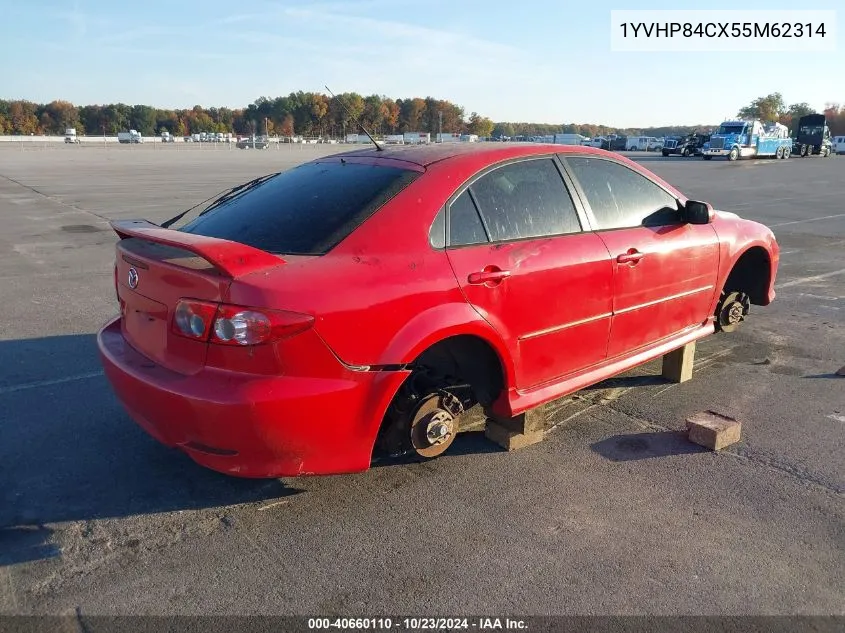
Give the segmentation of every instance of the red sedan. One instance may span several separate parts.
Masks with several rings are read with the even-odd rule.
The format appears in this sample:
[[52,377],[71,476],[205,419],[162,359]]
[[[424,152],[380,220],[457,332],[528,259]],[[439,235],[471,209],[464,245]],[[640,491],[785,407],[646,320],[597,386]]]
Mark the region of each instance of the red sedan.
[[479,403],[493,416],[511,417],[641,364],[718,330],[731,331],[743,320],[750,307],[772,302],[779,249],[769,228],[693,201],[639,165],[619,155],[584,147],[490,144],[448,145],[355,151],[321,159],[235,187],[195,216],[190,213],[158,226],[145,221],[112,222],[117,235],[115,281],[121,313],[99,332],[98,344],[107,377],[132,418],[160,442],[183,450],[201,465],[236,476],[267,477],[354,472],[368,469],[375,449],[434,457],[446,450],[458,432],[461,412]]

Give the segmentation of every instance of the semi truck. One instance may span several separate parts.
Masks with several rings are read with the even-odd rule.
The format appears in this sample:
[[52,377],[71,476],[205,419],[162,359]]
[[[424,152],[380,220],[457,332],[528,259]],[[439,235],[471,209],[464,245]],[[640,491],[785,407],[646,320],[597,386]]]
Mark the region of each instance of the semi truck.
[[705,144],[710,140],[710,135],[695,133],[688,134],[690,135],[674,138],[669,138],[665,140],[662,150],[662,156],[667,157],[670,155],[679,155],[684,157],[701,155]]
[[707,148],[703,153],[703,158],[708,161],[715,156],[726,157],[730,161],[735,161],[741,158],[756,157],[771,157],[785,160],[791,154],[792,144],[787,127],[779,123],[764,124],[761,120],[730,120],[722,123],[717,132],[712,135]]
[[792,147],[792,152],[802,157],[809,156],[815,154],[824,157],[830,156],[833,150],[830,131],[824,114],[810,114],[799,118],[796,135]]
[[117,136],[118,142],[123,144],[136,143],[143,143],[143,137],[138,131],[134,130],[130,130],[127,132],[119,132]]
[[67,128],[65,131],[64,143],[69,144],[76,144],[80,143],[80,139],[78,138],[76,128]]

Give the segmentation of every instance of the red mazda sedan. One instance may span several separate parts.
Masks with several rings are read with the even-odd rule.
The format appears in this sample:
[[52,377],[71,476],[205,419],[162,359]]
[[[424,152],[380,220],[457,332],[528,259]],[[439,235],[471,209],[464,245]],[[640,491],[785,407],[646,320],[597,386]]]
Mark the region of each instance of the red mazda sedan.
[[735,330],[752,305],[768,305],[773,299],[779,248],[769,228],[693,201],[639,165],[616,154],[590,148],[523,144],[451,144],[359,150],[321,159],[235,187],[201,211],[183,214],[159,226],[143,221],[112,222],[117,235],[115,281],[121,313],[98,333],[99,349],[108,379],[132,418],[161,443],[178,447],[204,466],[241,477],[267,477],[354,472],[368,469],[376,449],[434,457],[446,450],[459,430],[461,413],[478,404],[493,417],[511,417],[641,364],[714,332]]

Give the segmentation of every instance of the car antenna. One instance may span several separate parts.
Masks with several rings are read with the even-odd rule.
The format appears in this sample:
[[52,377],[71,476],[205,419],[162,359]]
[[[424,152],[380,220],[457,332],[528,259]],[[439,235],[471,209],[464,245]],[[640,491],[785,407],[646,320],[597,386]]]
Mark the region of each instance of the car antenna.
[[343,101],[343,100],[338,97],[326,86],[325,87],[326,89],[332,97],[338,100],[344,110],[353,120],[364,132],[375,146],[377,151],[383,151],[384,147],[379,144],[361,122],[353,117]]

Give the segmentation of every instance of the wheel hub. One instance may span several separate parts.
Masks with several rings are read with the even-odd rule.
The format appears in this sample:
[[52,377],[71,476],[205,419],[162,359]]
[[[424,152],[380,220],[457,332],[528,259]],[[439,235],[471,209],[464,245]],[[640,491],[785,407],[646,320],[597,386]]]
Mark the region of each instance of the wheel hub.
[[744,311],[742,306],[739,302],[735,302],[730,306],[728,310],[727,319],[729,324],[734,324],[738,323],[742,320]]
[[447,441],[453,433],[453,419],[449,412],[437,408],[431,415],[426,428],[425,438],[431,446],[439,445]]
[[459,417],[463,410],[461,402],[456,396],[444,391],[433,394],[422,402],[416,410],[411,421],[410,435],[411,445],[416,454],[425,458],[437,457],[448,449],[457,435],[459,426]]

